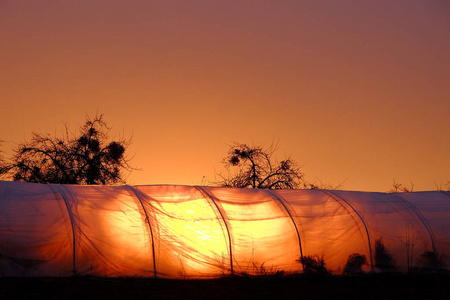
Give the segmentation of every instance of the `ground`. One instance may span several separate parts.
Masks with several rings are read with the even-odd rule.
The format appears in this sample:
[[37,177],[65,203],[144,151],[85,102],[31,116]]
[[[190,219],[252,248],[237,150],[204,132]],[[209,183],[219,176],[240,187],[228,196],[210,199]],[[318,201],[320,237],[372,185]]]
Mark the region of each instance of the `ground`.
[[348,276],[309,276],[303,275],[279,277],[270,276],[249,278],[245,277],[226,278],[210,280],[176,280],[148,278],[98,278],[88,277],[66,278],[0,278],[0,299],[43,299],[47,300],[56,299],[60,300],[71,299],[94,299],[98,300],[105,299],[111,300],[118,299],[236,299],[450,299],[450,275],[438,275],[370,275]]

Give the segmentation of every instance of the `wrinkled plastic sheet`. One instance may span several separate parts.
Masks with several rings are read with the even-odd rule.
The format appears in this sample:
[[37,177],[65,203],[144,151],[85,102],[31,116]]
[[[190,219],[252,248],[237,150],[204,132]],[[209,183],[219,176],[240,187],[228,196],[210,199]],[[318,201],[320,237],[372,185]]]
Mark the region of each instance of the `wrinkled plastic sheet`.
[[420,266],[424,253],[435,253],[441,260],[440,268],[447,268],[450,254],[450,194],[446,192],[381,193],[315,190],[262,190],[210,187],[161,185],[157,186],[97,186],[51,185],[0,181],[0,276],[65,276],[82,275],[114,277],[214,278],[233,275],[262,275],[303,272],[305,266],[301,258],[312,258],[323,261],[327,269],[334,274],[342,274],[349,256],[356,254],[367,257],[367,264],[363,266],[364,271],[381,271],[377,246],[381,242],[391,257],[396,270],[403,271]]

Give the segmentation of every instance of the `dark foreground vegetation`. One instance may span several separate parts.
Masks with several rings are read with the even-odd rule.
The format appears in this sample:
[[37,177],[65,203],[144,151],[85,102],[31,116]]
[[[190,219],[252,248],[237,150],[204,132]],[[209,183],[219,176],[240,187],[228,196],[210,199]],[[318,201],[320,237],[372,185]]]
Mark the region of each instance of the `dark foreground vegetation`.
[[4,300],[11,299],[84,299],[180,299],[326,299],[450,299],[450,275],[439,275],[366,275],[344,276],[313,276],[303,275],[278,277],[274,276],[260,277],[239,277],[208,280],[181,280],[130,278],[95,278],[89,277],[67,278],[0,278],[0,299]]

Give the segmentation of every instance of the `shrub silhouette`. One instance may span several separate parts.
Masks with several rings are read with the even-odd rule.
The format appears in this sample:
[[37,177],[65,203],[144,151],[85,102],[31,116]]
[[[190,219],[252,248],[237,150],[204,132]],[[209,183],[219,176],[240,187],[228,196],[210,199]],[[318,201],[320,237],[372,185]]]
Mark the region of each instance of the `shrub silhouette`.
[[432,251],[426,251],[420,255],[418,259],[418,263],[421,270],[426,271],[424,272],[437,271],[443,269],[445,266],[445,262],[444,264],[443,258],[438,252]]
[[311,255],[313,256],[304,256],[302,257],[298,260],[297,261],[302,263],[303,267],[303,272],[306,274],[317,274],[324,275],[329,274],[329,272],[326,268],[325,266],[324,257],[320,257],[316,255]]
[[382,238],[380,238],[375,241],[375,267],[379,269],[382,272],[392,272],[397,270],[395,263],[395,260],[383,243]]
[[354,254],[350,254],[347,260],[347,262],[344,268],[343,273],[345,275],[351,275],[362,274],[365,272],[361,269],[363,265],[367,265],[367,259],[365,255],[361,255],[357,253],[352,253]]

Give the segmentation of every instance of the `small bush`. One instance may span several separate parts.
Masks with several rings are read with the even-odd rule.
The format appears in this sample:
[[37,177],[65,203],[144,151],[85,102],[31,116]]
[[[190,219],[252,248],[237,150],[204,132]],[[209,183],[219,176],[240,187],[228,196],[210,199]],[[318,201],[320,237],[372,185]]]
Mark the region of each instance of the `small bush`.
[[325,266],[324,257],[320,257],[316,255],[311,255],[313,256],[306,256],[302,257],[298,260],[297,261],[302,263],[303,267],[303,272],[306,274],[319,274],[323,275],[330,274],[328,270],[327,270]]
[[350,275],[363,274],[364,272],[362,268],[363,265],[367,265],[367,259],[365,255],[361,255],[357,253],[352,253],[354,254],[350,254],[347,260],[347,262],[344,268],[343,273],[345,275]]
[[257,276],[265,277],[272,276],[282,276],[284,275],[284,271],[283,270],[275,269],[274,267],[270,267],[270,268],[265,267],[265,263],[263,263],[259,265],[254,262],[253,263],[252,262],[254,274]]
[[383,243],[382,238],[380,238],[375,241],[375,267],[379,269],[382,272],[393,272],[397,270],[397,268],[395,264],[395,260]]
[[445,262],[444,264],[443,258],[438,252],[432,251],[426,251],[420,255],[418,259],[418,263],[420,270],[427,272],[431,272],[441,270],[445,268]]

